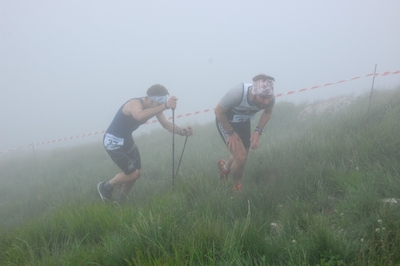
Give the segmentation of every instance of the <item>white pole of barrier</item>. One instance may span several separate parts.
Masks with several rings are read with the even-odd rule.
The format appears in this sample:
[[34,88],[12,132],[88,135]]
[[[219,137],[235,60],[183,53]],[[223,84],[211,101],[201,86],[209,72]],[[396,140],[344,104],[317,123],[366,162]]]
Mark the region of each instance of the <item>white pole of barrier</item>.
[[175,132],[175,121],[174,108],[172,108],[172,183],[174,187],[175,174],[174,163],[174,151],[175,143],[174,139],[175,135],[174,130]]
[[372,97],[373,90],[375,78],[376,74],[377,64],[375,64],[375,68],[373,78],[371,89],[369,101],[368,111],[367,115],[368,113],[368,118],[369,116],[370,108]]
[[34,143],[31,143],[33,154],[34,158],[35,170],[37,170],[37,163],[35,151],[34,147]]

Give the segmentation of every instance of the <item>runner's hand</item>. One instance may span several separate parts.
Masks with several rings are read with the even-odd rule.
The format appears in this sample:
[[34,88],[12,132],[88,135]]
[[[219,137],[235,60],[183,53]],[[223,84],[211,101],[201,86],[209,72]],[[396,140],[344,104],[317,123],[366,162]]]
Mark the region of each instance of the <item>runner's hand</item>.
[[253,132],[251,136],[250,140],[252,144],[251,145],[251,150],[254,150],[258,148],[259,144],[259,140],[260,136],[258,132]]
[[228,136],[226,144],[229,150],[234,152],[242,146],[243,146],[242,142],[238,135],[236,133],[232,134],[234,135]]
[[168,102],[167,100],[166,107],[168,108],[175,109],[177,106],[177,100],[179,99],[174,96],[170,96],[172,97],[169,97]]
[[183,128],[182,131],[182,135],[185,136],[192,136],[193,134],[193,129],[189,126],[190,127]]

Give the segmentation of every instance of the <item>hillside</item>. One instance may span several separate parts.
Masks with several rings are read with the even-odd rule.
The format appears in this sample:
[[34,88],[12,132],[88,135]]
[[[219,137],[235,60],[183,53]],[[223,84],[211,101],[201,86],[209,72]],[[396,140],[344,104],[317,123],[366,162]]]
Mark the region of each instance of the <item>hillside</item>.
[[[220,184],[216,166],[218,159],[227,158],[228,154],[212,122],[205,125],[193,125],[196,135],[188,139],[177,178],[172,183],[172,135],[160,129],[139,136],[136,140],[141,153],[143,174],[131,192],[127,204],[104,204],[97,195],[96,186],[98,182],[111,178],[118,170],[99,143],[50,151],[35,157],[28,153],[16,158],[2,158],[0,196],[0,265],[400,265],[400,208],[397,202],[400,197],[400,87],[394,90],[375,91],[369,108],[369,95],[360,96],[347,108],[337,112],[315,115],[299,120],[298,115],[307,105],[281,102],[275,106],[273,117],[263,133],[259,149],[250,153],[243,180],[243,193],[232,192],[230,181]],[[175,136],[175,166],[177,166],[184,142],[184,137]]]

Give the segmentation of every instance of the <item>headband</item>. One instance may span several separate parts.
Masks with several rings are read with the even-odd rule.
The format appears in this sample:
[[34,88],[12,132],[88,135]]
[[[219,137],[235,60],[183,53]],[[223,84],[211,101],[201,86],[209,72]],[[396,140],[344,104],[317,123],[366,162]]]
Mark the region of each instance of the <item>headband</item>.
[[260,79],[258,80],[253,82],[253,85],[252,92],[254,95],[263,96],[267,96],[274,95],[274,91],[273,80],[269,79]]
[[166,95],[162,96],[148,96],[148,98],[152,101],[153,101],[160,103],[166,103],[168,96]]

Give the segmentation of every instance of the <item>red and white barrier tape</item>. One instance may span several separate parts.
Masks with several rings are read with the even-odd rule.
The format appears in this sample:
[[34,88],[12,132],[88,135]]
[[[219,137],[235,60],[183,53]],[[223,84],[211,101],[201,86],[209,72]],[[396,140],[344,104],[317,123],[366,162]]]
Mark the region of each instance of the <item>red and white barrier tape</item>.
[[57,139],[56,139],[49,141],[45,141],[36,143],[32,143],[25,146],[22,146],[17,148],[0,151],[0,154],[17,150],[32,146],[36,146],[49,144],[53,144],[53,143],[65,141],[79,138],[92,136],[94,135],[101,134],[105,133],[105,130],[101,130],[103,131],[98,131],[74,136]]
[[[0,151],[0,155],[1,154],[21,149],[31,146],[36,146],[55,143],[84,137],[87,137],[99,134],[104,134],[105,130],[98,131],[79,135],[64,138],[56,139],[51,141],[47,141],[36,143],[37,144],[32,143],[28,145],[19,147],[17,148]],[[357,76],[350,79],[344,80],[340,80],[336,82],[331,83],[327,83],[323,85],[318,85],[308,88],[303,88],[297,91],[290,91],[286,93],[276,94],[276,97],[280,97],[295,94],[293,93],[298,93],[325,87],[346,82],[356,80],[362,78],[374,76],[374,73],[363,76]],[[213,111],[213,109],[206,109],[202,111],[197,111],[193,113],[188,113],[184,115],[177,115],[176,118],[181,118],[199,114],[206,113]],[[391,75],[400,74],[400,70],[392,71],[394,72],[388,71],[384,72],[381,74],[376,72],[375,76],[386,76]],[[144,124],[156,123],[158,121],[156,120],[149,121]],[[172,116],[167,119],[172,120]]]
[[[276,97],[280,97],[282,96],[289,95],[300,92],[304,92],[308,90],[312,90],[315,89],[329,86],[346,82],[356,80],[362,78],[374,76],[374,73],[373,73],[362,76],[357,76],[347,80],[340,80],[336,82],[332,83],[327,83],[323,85],[317,85],[310,88],[304,88],[297,91],[290,91],[284,94],[276,94]],[[400,74],[400,70],[397,70],[397,71],[390,72],[392,71],[387,71],[381,74],[377,73],[376,72],[375,76],[385,76],[397,74]]]

